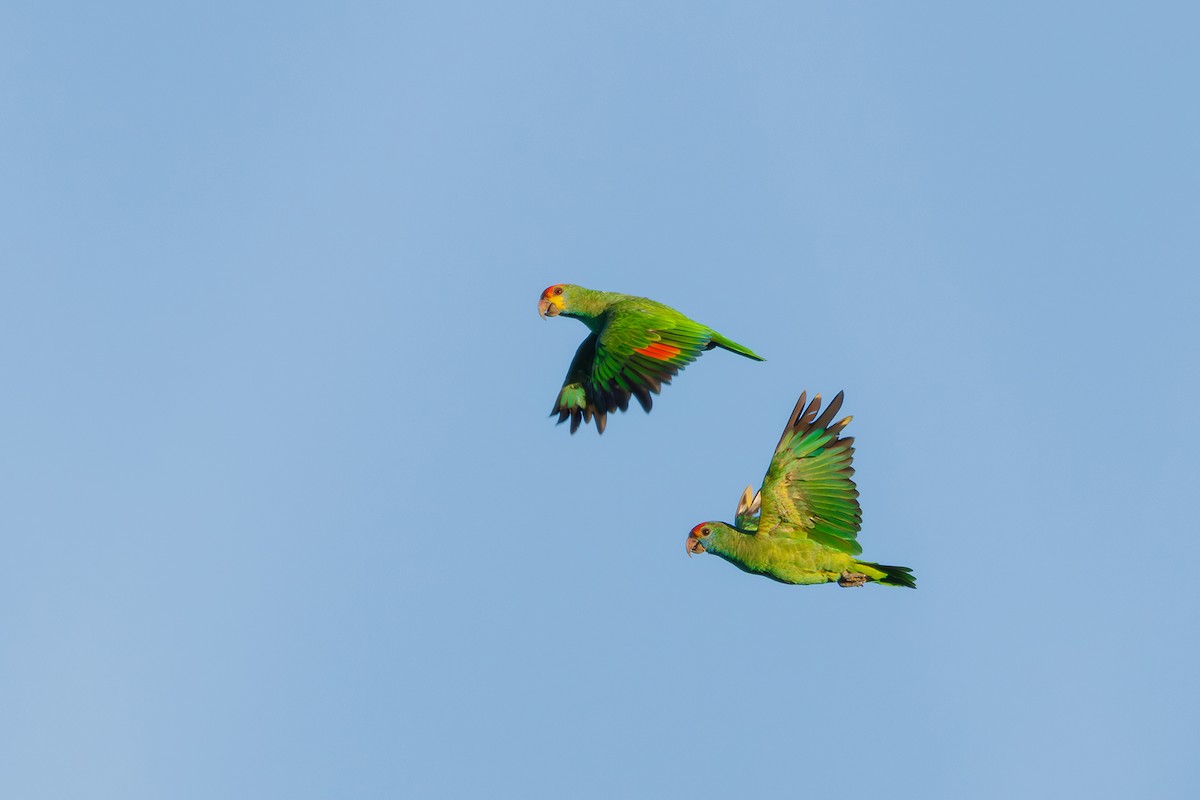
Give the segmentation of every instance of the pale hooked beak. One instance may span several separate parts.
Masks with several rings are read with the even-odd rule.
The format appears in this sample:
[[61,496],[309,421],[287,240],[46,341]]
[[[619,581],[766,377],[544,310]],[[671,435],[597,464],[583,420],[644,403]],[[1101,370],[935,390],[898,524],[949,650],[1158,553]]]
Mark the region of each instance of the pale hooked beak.
[[686,541],[685,548],[689,556],[706,552],[706,550],[700,538],[693,534],[690,533]]
[[539,300],[538,307],[539,314],[543,319],[556,316],[560,314],[560,310],[558,306],[553,303],[550,299],[544,297]]

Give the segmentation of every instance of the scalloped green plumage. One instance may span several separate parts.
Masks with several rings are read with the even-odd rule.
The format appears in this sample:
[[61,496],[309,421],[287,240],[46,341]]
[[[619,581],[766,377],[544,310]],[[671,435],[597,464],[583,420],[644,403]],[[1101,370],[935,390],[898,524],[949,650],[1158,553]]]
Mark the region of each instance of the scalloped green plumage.
[[688,553],[710,552],[747,572],[791,584],[812,584],[836,582],[843,586],[857,586],[867,582],[915,588],[915,580],[909,568],[856,560],[862,549],[856,538],[861,526],[861,511],[853,476],[853,437],[840,437],[850,418],[830,424],[843,402],[841,391],[820,414],[820,395],[806,405],[807,393],[802,393],[781,436],[759,492],[753,496],[748,486],[739,503],[734,526],[716,521],[701,523],[692,528],[687,541]]

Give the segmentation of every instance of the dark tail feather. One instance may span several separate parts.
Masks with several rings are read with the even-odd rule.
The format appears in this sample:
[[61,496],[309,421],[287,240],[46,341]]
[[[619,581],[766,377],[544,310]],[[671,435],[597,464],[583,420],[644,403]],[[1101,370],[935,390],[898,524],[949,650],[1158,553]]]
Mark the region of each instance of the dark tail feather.
[[915,589],[917,584],[911,568],[896,566],[890,566],[867,562],[860,562],[864,565],[884,572],[885,576],[875,581],[883,585],[901,586]]

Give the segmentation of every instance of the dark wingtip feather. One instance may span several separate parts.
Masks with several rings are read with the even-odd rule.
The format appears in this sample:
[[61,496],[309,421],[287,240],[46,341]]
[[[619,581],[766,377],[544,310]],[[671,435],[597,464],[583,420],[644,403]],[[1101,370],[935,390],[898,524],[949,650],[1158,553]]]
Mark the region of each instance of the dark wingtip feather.
[[816,393],[809,404],[797,421],[797,427],[802,425],[807,426],[815,419],[821,404],[822,397],[820,393]]
[[794,427],[797,423],[807,400],[807,393],[805,389],[801,394],[791,413],[789,414],[788,421],[777,445],[776,450],[780,448],[788,437]]
[[650,393],[645,387],[640,386],[636,386],[634,390],[634,395],[645,412],[650,413],[652,406],[652,401]]
[[[841,435],[845,428],[851,420],[849,416],[832,425],[824,428],[826,434],[833,436],[827,447],[831,449],[842,450],[846,450],[850,449],[852,442],[852,437],[842,437]],[[816,429],[820,426],[815,425],[810,429]],[[849,440],[850,444],[846,444]]]
[[840,391],[829,403],[823,412],[820,411],[821,397],[819,393],[814,395],[811,401],[808,401],[807,392],[803,390],[776,447],[777,451],[791,436],[804,433],[817,428],[823,428],[837,437],[852,419],[850,415],[831,426],[830,422],[840,409],[844,400],[844,392]]
[[840,409],[844,399],[844,392],[840,391],[829,403],[826,407],[825,411],[818,417],[813,420],[810,427],[814,429],[819,428],[827,428],[834,417]]

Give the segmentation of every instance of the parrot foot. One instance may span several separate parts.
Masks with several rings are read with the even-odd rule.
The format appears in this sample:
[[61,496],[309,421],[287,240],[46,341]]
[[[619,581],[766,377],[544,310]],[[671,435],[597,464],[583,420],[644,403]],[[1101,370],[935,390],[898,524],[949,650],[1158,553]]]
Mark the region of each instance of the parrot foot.
[[868,580],[868,576],[864,574],[846,571],[842,573],[837,582],[839,586],[846,587],[859,587],[864,585]]

